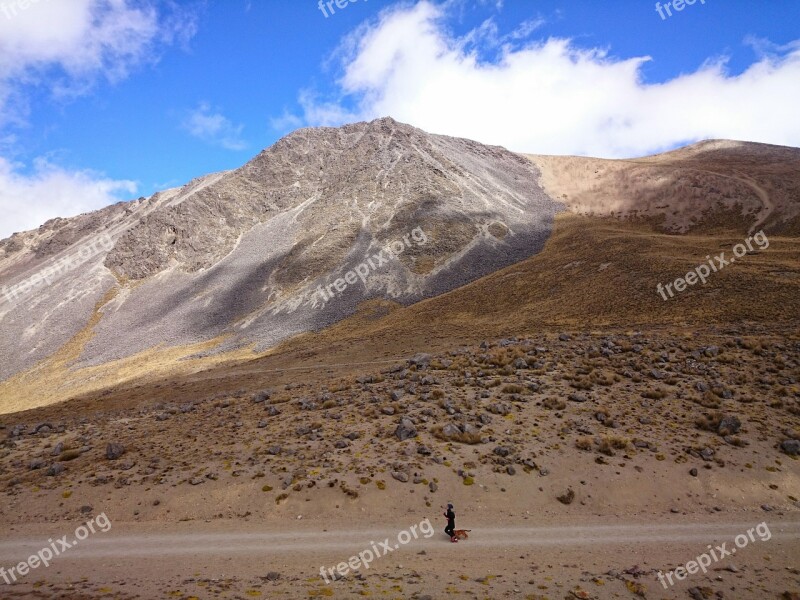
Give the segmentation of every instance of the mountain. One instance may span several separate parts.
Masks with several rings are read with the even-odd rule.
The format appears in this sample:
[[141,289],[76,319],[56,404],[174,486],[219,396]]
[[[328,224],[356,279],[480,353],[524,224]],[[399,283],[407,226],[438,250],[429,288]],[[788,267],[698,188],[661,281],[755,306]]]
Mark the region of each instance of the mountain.
[[[238,385],[260,385],[266,364],[287,369],[392,356],[548,326],[643,324],[796,318],[800,150],[730,141],[710,141],[653,157],[618,162],[578,157],[525,156],[472,141],[432,135],[388,118],[336,128],[301,129],[275,143],[241,168],[196,179],[188,185],[70,219],[58,219],[0,242],[0,356],[0,413],[78,397],[146,398],[186,376],[200,393]],[[656,285],[681,275],[722,246],[731,247],[757,228],[770,233],[771,252],[752,252],[741,265],[719,274],[712,285],[695,288],[667,304],[654,293]]]

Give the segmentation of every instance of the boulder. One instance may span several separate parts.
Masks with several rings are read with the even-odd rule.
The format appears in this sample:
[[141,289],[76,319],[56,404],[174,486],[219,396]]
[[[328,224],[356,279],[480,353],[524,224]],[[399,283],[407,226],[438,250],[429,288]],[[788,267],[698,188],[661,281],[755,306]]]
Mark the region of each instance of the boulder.
[[789,439],[781,442],[781,447],[782,451],[789,455],[794,456],[800,455],[800,440],[793,439]]
[[124,455],[126,451],[125,447],[121,444],[112,442],[107,445],[105,453],[107,460],[115,460],[119,458]]
[[403,417],[400,421],[394,433],[398,440],[403,441],[415,437],[417,434],[414,424],[409,418]]

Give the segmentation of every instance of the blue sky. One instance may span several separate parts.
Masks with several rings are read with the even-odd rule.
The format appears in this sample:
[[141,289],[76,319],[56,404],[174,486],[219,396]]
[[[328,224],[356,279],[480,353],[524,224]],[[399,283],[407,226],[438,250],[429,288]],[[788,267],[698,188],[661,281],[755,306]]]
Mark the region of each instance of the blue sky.
[[708,137],[725,137],[800,146],[800,123],[795,106],[800,95],[800,1],[699,0],[662,18],[650,0],[476,0],[422,1],[357,0],[324,15],[316,0],[234,0],[161,2],[153,0],[28,0],[0,0],[0,207],[6,216],[0,223],[0,238],[58,216],[68,216],[185,183],[202,174],[237,167],[285,134],[300,126],[334,125],[388,115],[435,133],[463,136],[525,152],[618,157],[647,154]]

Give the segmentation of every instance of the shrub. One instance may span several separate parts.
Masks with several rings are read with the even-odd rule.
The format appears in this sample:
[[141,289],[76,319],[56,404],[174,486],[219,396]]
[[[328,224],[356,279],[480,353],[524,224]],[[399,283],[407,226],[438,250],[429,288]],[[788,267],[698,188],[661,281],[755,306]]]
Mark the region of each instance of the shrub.
[[568,505],[572,503],[575,497],[574,491],[570,488],[568,488],[567,492],[561,495],[557,496],[557,500],[563,504]]
[[613,446],[609,438],[602,438],[598,444],[598,450],[599,452],[608,456],[616,456],[614,451]]
[[431,431],[434,436],[442,441],[455,442],[471,445],[481,444],[482,440],[480,433],[468,433],[462,432],[449,436],[444,435],[443,430],[443,426],[436,426]]
[[73,460],[81,456],[80,450],[66,450],[59,456],[58,460],[62,462],[69,461]]
[[716,412],[714,413],[707,413],[696,420],[695,424],[697,428],[702,430],[716,432],[722,419],[721,413]]
[[562,400],[555,398],[551,397],[547,398],[543,401],[543,406],[548,409],[553,410],[562,410],[566,407],[566,403]]
[[609,438],[606,438],[612,447],[619,450],[623,450],[627,448],[630,442],[626,439],[618,436],[613,436]]
[[593,386],[592,382],[585,378],[583,378],[572,382],[570,385],[572,387],[579,390],[587,391],[591,390]]
[[359,492],[351,488],[350,488],[344,481],[340,483],[340,489],[349,497],[354,499],[359,496]]
[[645,398],[655,400],[660,400],[666,397],[668,393],[664,389],[660,388],[654,389],[649,389],[645,391],[640,395]]

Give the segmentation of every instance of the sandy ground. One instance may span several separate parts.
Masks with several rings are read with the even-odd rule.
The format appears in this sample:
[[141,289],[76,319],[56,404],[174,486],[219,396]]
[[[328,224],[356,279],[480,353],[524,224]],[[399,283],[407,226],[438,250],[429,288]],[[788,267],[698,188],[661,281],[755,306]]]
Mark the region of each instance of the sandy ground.
[[[49,568],[41,568],[14,584],[0,589],[3,597],[58,597],[58,593],[79,593],[86,597],[183,598],[302,597],[381,597],[388,598],[465,596],[475,598],[618,598],[622,597],[687,598],[691,588],[708,588],[729,598],[780,598],[785,591],[800,589],[800,519],[778,515],[755,514],[730,516],[688,515],[654,519],[552,522],[512,527],[473,522],[471,539],[452,545],[440,531],[441,518],[431,519],[437,531],[427,538],[428,527],[406,545],[397,544],[398,533],[415,523],[346,529],[346,524],[304,520],[284,529],[240,522],[151,524],[115,523],[107,533],[99,532],[59,556]],[[0,563],[7,568],[75,528],[76,523],[18,526],[0,536]],[[658,571],[666,572],[723,543],[734,553],[712,564],[708,572],[692,575],[666,590],[658,580]],[[332,567],[371,547],[373,542],[385,556],[337,581],[324,582],[319,568]],[[758,536],[738,550],[733,540],[765,521],[771,535]],[[379,543],[386,539],[392,549],[387,553]],[[273,582],[266,577],[271,571],[280,575]]]

